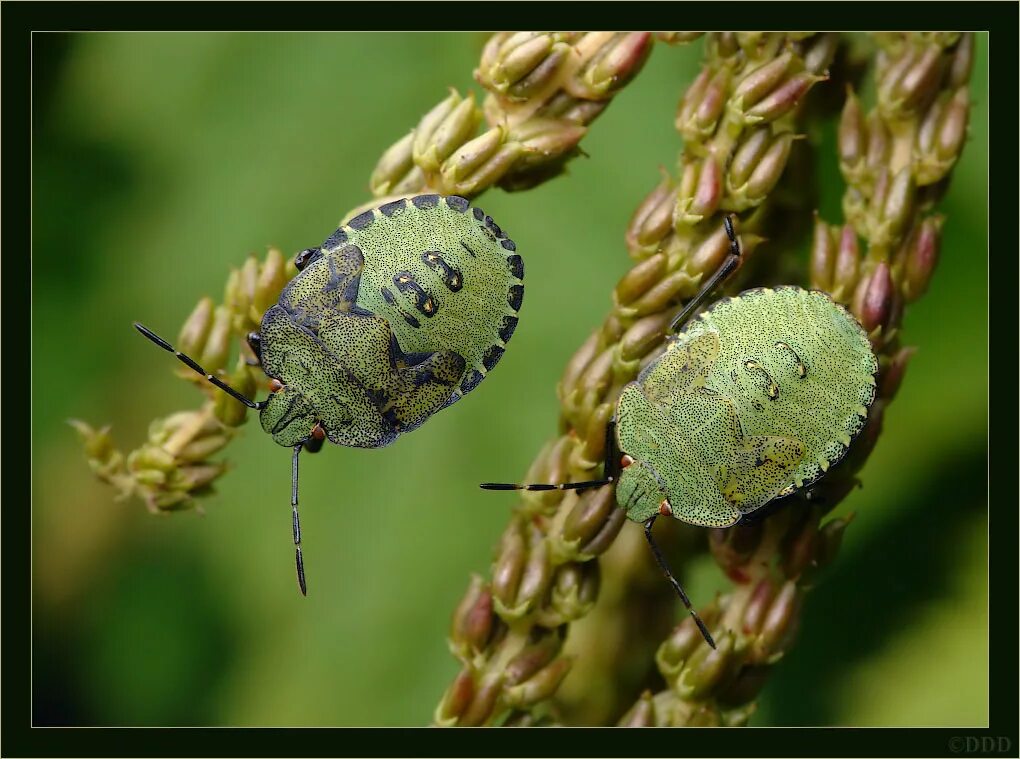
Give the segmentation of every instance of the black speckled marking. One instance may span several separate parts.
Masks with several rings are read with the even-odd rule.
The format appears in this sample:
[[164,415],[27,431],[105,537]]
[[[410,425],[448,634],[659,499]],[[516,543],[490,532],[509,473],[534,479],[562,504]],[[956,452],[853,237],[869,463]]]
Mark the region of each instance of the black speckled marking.
[[466,394],[472,390],[481,382],[484,377],[478,370],[474,370],[462,381],[460,388],[462,394]]
[[497,345],[492,345],[486,352],[483,357],[482,362],[487,371],[490,371],[500,359],[504,352],[504,348]]
[[512,285],[508,293],[508,303],[515,311],[519,311],[523,300],[524,289],[522,285]]
[[516,245],[511,239],[507,238],[500,241],[503,248],[509,251],[516,251]]
[[469,206],[468,200],[459,196],[447,196],[446,201],[447,205],[452,209],[459,212],[465,212]]
[[494,221],[490,216],[486,216],[484,220],[485,225],[489,229],[495,234],[497,238],[502,238],[506,236],[501,229]]
[[475,207],[472,211],[474,218],[479,221],[483,221],[485,217],[485,213],[482,209]]
[[439,251],[425,251],[422,255],[423,262],[431,269],[436,272],[448,289],[452,292],[457,292],[462,289],[464,282],[462,272],[456,268],[447,263]]
[[354,229],[358,230],[362,230],[368,227],[375,220],[374,212],[370,210],[355,217],[348,222],[348,225]]
[[518,318],[507,314],[503,319],[502,327],[499,331],[499,336],[504,343],[508,343],[514,332],[518,323]]
[[483,226],[479,226],[480,231],[492,242],[495,243],[497,242],[497,238],[493,231],[487,227]]
[[460,244],[473,258],[477,258],[477,254],[461,239]]
[[412,202],[414,206],[420,209],[427,209],[436,207],[438,205],[439,197],[437,194],[426,194],[412,198]]
[[323,244],[322,248],[332,249],[347,241],[347,236],[343,228],[339,228],[331,234]]
[[401,199],[380,206],[379,209],[385,216],[390,217],[401,210],[406,207],[407,199]]
[[395,296],[391,290],[386,287],[382,287],[381,292],[385,301],[397,309],[400,314],[409,325],[415,328],[420,328],[420,321],[412,315],[407,313],[397,302]]
[[425,291],[409,271],[400,271],[393,278],[393,282],[401,293],[413,300],[415,308],[422,314],[428,318],[433,317],[438,311],[437,305],[429,293]]
[[511,273],[519,280],[523,279],[524,271],[523,261],[521,256],[515,254],[508,257],[507,260]]

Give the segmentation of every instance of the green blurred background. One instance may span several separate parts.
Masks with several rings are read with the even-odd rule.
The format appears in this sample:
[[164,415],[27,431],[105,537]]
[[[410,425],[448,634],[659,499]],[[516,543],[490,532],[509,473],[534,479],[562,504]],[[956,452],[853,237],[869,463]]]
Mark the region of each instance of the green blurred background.
[[[138,502],[118,502],[89,472],[67,417],[110,423],[123,450],[140,444],[150,419],[200,404],[195,388],[174,378],[175,363],[130,329],[135,318],[170,336],[202,295],[220,298],[228,269],[273,243],[289,254],[325,238],[346,211],[368,199],[367,179],[378,156],[452,87],[467,89],[485,36],[471,34],[34,34],[33,332],[34,724],[213,725],[412,725],[425,723],[457,668],[444,643],[449,617],[472,572],[484,572],[513,500],[479,493],[476,482],[518,477],[557,427],[556,385],[565,362],[609,309],[611,286],[629,267],[621,236],[631,213],[681,147],[671,124],[677,100],[697,70],[701,43],[684,48],[657,46],[644,70],[594,125],[568,175],[524,194],[488,193],[478,203],[514,237],[527,263],[528,293],[514,344],[483,389],[385,450],[367,451],[329,448],[302,467],[302,512],[310,592],[304,600],[295,589],[290,545],[289,456],[250,422],[227,452],[235,467],[204,502],[205,512],[152,518]],[[984,725],[987,720],[986,256],[987,44],[979,38],[970,137],[942,210],[947,215],[942,261],[928,295],[909,310],[903,333],[917,353],[858,489],[836,512],[858,512],[838,560],[807,605],[800,640],[765,689],[754,725]],[[830,129],[817,135],[822,215],[837,222],[841,187]],[[689,590],[703,600],[722,585],[705,560]]]

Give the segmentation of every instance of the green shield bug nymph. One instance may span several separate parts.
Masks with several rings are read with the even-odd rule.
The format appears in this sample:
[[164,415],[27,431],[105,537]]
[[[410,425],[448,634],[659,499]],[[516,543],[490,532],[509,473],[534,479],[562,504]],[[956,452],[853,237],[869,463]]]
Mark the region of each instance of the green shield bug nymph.
[[259,333],[250,333],[248,342],[270,382],[270,397],[260,402],[249,400],[141,324],[137,330],[243,404],[260,412],[261,426],[278,444],[292,448],[292,527],[300,592],[306,593],[298,509],[298,457],[302,448],[317,453],[326,439],[337,445],[371,448],[386,446],[475,388],[500,359],[516,327],[523,296],[523,263],[513,241],[481,210],[460,197],[429,194],[393,201],[353,217],[318,247],[304,250],[294,258],[298,272],[263,316]]
[[[666,350],[621,391],[613,420],[608,424],[604,479],[559,485],[483,483],[485,489],[580,489],[616,483],[616,500],[632,521],[642,522],[654,556],[711,646],[715,644],[654,542],[650,529],[658,515],[670,516],[698,526],[729,527],[774,500],[811,485],[843,457],[864,423],[876,391],[877,360],[864,330],[846,310],[823,293],[787,286],[773,289],[753,289],[717,302],[668,339]],[[674,328],[683,323],[710,291],[736,266],[741,252],[728,217],[724,222],[732,243],[729,257],[673,323]]]

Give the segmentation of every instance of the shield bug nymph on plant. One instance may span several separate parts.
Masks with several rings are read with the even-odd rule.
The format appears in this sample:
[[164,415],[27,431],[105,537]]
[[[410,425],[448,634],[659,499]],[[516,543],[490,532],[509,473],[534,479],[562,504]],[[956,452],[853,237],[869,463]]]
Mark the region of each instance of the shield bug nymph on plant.
[[430,194],[390,202],[357,215],[335,231],[321,246],[304,250],[294,258],[299,272],[283,289],[276,304],[265,311],[258,333],[250,333],[248,342],[270,382],[270,397],[258,402],[245,397],[140,323],[134,325],[142,334],[249,408],[259,411],[261,426],[279,444],[292,449],[292,523],[298,581],[302,594],[306,593],[298,504],[298,460],[301,449],[317,453],[326,439],[337,445],[368,448],[384,447],[474,389],[499,361],[517,325],[523,297],[523,263],[514,243],[486,213],[461,197]]
[[667,339],[666,350],[623,389],[608,427],[603,479],[566,484],[482,484],[485,489],[580,489],[615,484],[617,502],[631,520],[641,522],[655,558],[710,645],[715,643],[656,545],[650,530],[658,516],[669,516],[694,525],[727,528],[773,501],[810,486],[844,456],[863,426],[875,395],[878,364],[866,333],[848,311],[824,293],[791,286],[752,289],[720,300],[685,325],[698,306],[739,263],[740,248],[729,217],[723,221],[731,241],[730,255],[671,325],[683,330]]

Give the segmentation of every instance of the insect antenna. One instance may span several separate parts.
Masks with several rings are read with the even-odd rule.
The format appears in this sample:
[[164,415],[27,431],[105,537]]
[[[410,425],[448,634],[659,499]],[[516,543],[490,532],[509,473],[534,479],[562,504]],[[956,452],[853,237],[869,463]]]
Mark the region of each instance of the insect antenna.
[[653,538],[651,530],[657,516],[653,516],[644,523],[644,532],[648,543],[658,564],[695,622],[704,638],[711,648],[715,650],[716,646],[713,638],[702,620],[694,609],[687,595],[673,573]]
[[612,478],[605,479],[555,484],[529,483],[525,484],[509,483],[481,483],[480,488],[488,490],[518,490],[539,491],[562,490],[577,490],[602,486],[613,482]]
[[526,484],[504,483],[481,483],[480,488],[488,490],[518,490],[539,491],[562,490],[579,490],[611,484],[617,479],[619,467],[615,441],[615,418],[606,425],[606,458],[604,469],[605,475],[602,479],[558,484],[550,484],[534,483]]
[[292,490],[291,495],[292,517],[293,540],[295,548],[295,563],[298,582],[302,595],[307,595],[307,589],[301,543],[301,531],[298,507],[298,488],[299,474],[298,461],[303,444],[299,444],[293,447],[292,466]]
[[741,256],[741,249],[732,224],[731,216],[727,215],[723,221],[725,230],[730,242],[730,251],[718,268],[672,322],[670,326],[671,331],[677,330],[691,315],[722,281],[734,271],[739,264]]
[[214,375],[209,373],[193,359],[185,354],[175,349],[172,345],[138,322],[134,322],[134,326],[141,334],[161,348],[174,354],[180,361],[199,374],[204,376],[206,380],[227,393],[249,408],[258,410],[262,408],[264,404],[253,401],[231,387]]

